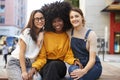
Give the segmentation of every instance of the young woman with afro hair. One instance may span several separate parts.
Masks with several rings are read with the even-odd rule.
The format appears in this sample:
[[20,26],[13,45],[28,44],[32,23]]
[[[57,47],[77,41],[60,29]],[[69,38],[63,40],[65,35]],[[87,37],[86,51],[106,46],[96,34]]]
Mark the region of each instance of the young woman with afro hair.
[[44,13],[46,22],[45,27],[45,31],[46,31],[44,35],[43,45],[41,51],[40,49],[39,55],[36,60],[32,65],[32,68],[29,75],[31,77],[35,72],[39,70],[40,73],[42,77],[42,80],[60,80],[64,79],[64,78],[66,74],[67,69],[65,63],[65,62],[69,64],[73,64],[75,63],[79,64],[79,61],[76,60],[73,55],[72,51],[70,47],[70,42],[69,37],[66,32],[68,30],[72,27],[69,20],[69,12],[71,8],[71,6],[68,2],[64,2],[64,1],[62,2],[56,2],[49,4],[45,4],[41,9],[43,12]]

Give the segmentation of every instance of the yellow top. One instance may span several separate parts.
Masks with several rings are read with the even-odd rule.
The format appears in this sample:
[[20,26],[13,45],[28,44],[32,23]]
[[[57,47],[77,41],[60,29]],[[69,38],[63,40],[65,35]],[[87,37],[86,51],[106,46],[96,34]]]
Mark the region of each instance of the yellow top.
[[75,59],[73,55],[72,51],[70,47],[70,41],[68,36],[67,33],[63,32],[65,33],[56,34],[58,33],[50,32],[46,32],[44,36],[44,39],[42,47],[38,56],[36,59],[36,60],[32,65],[32,67],[36,68],[37,70],[41,69],[46,63],[48,58],[49,59],[53,60],[57,59],[61,60],[69,64],[73,64]]

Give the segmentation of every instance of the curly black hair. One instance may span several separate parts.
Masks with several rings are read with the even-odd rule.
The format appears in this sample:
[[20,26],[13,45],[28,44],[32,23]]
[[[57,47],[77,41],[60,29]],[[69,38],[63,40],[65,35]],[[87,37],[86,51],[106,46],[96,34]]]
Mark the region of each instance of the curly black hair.
[[42,10],[45,17],[46,22],[45,26],[45,30],[48,31],[54,31],[54,29],[52,25],[52,21],[56,18],[58,17],[62,19],[64,23],[64,25],[63,30],[66,31],[70,29],[71,27],[72,29],[72,26],[69,19],[69,13],[72,7],[70,3],[65,1],[61,2],[59,1],[54,2],[49,4],[44,4],[46,5],[42,6],[41,10]]

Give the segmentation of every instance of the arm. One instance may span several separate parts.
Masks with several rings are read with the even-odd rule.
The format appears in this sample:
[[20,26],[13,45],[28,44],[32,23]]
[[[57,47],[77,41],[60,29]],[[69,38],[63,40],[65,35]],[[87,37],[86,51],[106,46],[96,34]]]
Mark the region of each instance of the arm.
[[46,52],[45,48],[44,43],[43,43],[42,47],[37,58],[36,58],[35,62],[32,63],[32,67],[38,70],[40,70],[46,63]]
[[70,43],[69,38],[67,41],[66,39],[65,47],[63,48],[67,49],[67,52],[65,56],[64,61],[68,63],[69,64],[74,64],[74,61],[77,59],[75,59],[71,48],[70,47]]
[[96,54],[97,42],[97,38],[95,32],[91,31],[88,37],[88,43],[87,47],[88,45],[89,56],[89,60],[87,64],[84,69],[86,72],[86,73],[94,66],[96,59]]
[[76,78],[74,77],[78,77],[75,79],[78,79],[86,74],[87,74],[88,71],[94,66],[96,57],[96,42],[97,44],[96,34],[93,32],[89,35],[88,40],[88,44],[89,42],[88,46],[89,56],[89,60],[86,66],[82,69],[77,69],[72,72],[71,73],[71,77]]
[[30,71],[29,72],[29,79],[31,79],[34,74],[43,67],[46,63],[46,52],[44,46],[44,42],[41,49],[41,51],[40,51],[38,56],[35,61],[35,62],[32,63],[32,67]]
[[25,62],[25,56],[26,46],[25,42],[21,39],[20,39],[18,44],[20,45],[20,52],[19,56],[21,69],[22,71],[22,75],[23,79],[28,79],[26,67]]
[[75,58],[74,59],[74,55],[71,48],[70,49],[70,45],[69,42],[70,44],[69,39],[67,42],[66,40],[66,45],[69,45],[67,46],[68,50],[67,48],[67,53],[66,53],[64,61],[70,64],[78,65],[80,68],[83,68],[82,64],[80,63],[79,59]]

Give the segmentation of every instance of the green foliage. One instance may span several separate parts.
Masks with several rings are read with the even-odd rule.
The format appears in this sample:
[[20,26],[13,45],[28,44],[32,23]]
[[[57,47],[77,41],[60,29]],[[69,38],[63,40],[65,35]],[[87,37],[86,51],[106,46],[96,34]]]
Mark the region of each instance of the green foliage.
[[72,6],[77,7],[79,7],[79,0],[63,0],[65,1],[69,1],[72,5]]

